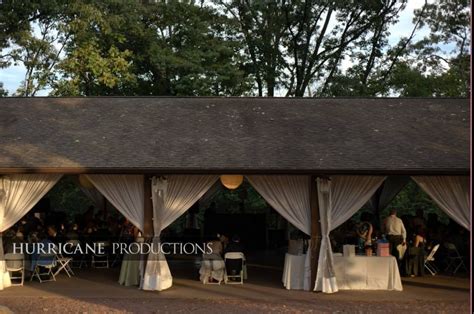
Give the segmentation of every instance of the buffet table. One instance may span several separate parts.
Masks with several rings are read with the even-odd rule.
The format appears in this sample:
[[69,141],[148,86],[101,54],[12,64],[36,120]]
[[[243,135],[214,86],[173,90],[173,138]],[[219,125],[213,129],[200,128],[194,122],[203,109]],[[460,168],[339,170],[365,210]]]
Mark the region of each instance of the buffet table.
[[[395,257],[391,256],[387,257],[373,256],[369,257],[365,256],[333,256],[336,279],[339,290],[390,290],[403,291],[400,275]],[[302,290],[304,287],[304,268],[306,255],[294,255],[286,253],[282,279],[283,284],[286,289]]]
[[369,257],[365,256],[334,256],[333,258],[337,284],[340,290],[390,290],[401,291],[403,290],[399,271],[395,257],[391,256],[386,257],[374,256]]

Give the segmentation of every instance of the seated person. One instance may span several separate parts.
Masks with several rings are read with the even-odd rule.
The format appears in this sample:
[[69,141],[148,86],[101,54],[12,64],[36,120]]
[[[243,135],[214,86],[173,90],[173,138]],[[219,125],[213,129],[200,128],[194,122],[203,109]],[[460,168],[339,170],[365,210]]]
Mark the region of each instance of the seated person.
[[213,282],[221,282],[224,278],[225,269],[225,265],[223,259],[222,260],[223,247],[218,237],[214,237],[206,245],[210,252],[203,254],[203,260],[199,271],[200,277],[200,281],[204,283]]
[[75,240],[75,241],[79,240],[79,236],[78,231],[79,228],[77,224],[73,224],[69,229],[66,234],[65,236],[67,240]]
[[[33,272],[40,259],[41,255],[50,255],[55,253],[54,250],[50,250],[50,244],[55,243],[50,240],[48,235],[44,232],[35,232],[31,234],[30,240],[32,244],[37,244],[33,248],[33,253],[31,254],[31,258],[30,271]],[[49,257],[46,259],[41,259],[42,262],[48,261],[54,259],[53,257]]]
[[234,235],[232,238],[231,242],[229,243],[225,249],[225,252],[243,252],[243,246],[241,243],[240,238],[238,235]]
[[49,225],[47,228],[47,237],[50,242],[57,244],[63,242],[64,240],[63,236],[59,233],[54,225]]
[[[228,275],[232,276],[239,275],[241,271],[243,266],[243,262],[242,259],[227,259],[225,262],[226,270]],[[228,245],[225,251],[225,253],[237,252],[243,253],[244,248],[242,244],[241,243],[240,238],[238,235],[234,235],[231,241]],[[231,280],[235,279],[237,278],[231,278]]]

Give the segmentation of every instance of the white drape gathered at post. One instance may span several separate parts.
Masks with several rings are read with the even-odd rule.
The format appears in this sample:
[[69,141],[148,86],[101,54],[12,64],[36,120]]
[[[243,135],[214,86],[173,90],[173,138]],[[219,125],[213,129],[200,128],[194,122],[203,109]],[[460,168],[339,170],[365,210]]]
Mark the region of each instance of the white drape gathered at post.
[[471,230],[470,195],[469,180],[469,176],[412,176],[412,178],[436,203],[446,214],[460,225],[468,230]]
[[[248,181],[265,200],[273,208],[294,226],[311,237],[311,211],[310,202],[311,176],[285,175],[254,175],[252,176],[247,176]],[[307,252],[305,263],[304,280],[304,290],[310,290],[311,270],[311,242]]]
[[3,244],[1,234],[6,230],[11,227],[25,215],[56,183],[61,177],[61,175],[51,174],[17,174],[0,177],[0,291],[11,285],[9,276],[5,266]]
[[[154,248],[149,255],[143,280],[141,286],[142,290],[155,290],[160,291],[168,288],[172,286],[172,278],[165,256],[158,248],[160,241],[160,235],[162,231],[177,219],[202,197],[217,180],[219,176],[205,175],[171,175],[164,178],[153,178],[152,185],[153,215],[153,223],[154,231],[153,246]],[[159,252],[161,254],[153,254]]]
[[101,194],[128,220],[136,227],[143,232],[144,226],[144,175],[113,175],[87,175],[87,177]]
[[329,236],[330,232],[346,221],[353,215],[367,202],[384,180],[386,177],[374,176],[332,176],[331,179],[325,178],[318,178],[317,182],[318,198],[322,236],[316,280],[314,290],[326,293],[333,293],[338,291],[334,270],[333,255]]

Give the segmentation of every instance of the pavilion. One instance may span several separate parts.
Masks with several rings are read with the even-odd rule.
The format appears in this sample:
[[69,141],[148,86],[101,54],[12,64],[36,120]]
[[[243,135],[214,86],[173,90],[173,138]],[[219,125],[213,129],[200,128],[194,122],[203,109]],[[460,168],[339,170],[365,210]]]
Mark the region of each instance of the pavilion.
[[[470,231],[471,225],[469,185],[470,163],[470,108],[468,99],[434,98],[335,98],[323,99],[301,98],[189,97],[77,97],[59,98],[0,98],[0,233],[12,226],[65,174],[84,174],[102,194],[127,218],[149,237],[159,238],[160,232],[180,216],[214,184],[222,174],[243,174],[270,205],[297,228],[311,236],[311,249],[307,259],[307,289],[331,293],[338,290],[333,269],[332,252],[328,239],[330,231],[348,219],[369,200],[382,195],[389,179],[409,176],[455,221]],[[166,262],[149,257],[141,288],[148,290],[162,290],[171,286],[172,278]],[[0,291],[4,285],[0,279]]]

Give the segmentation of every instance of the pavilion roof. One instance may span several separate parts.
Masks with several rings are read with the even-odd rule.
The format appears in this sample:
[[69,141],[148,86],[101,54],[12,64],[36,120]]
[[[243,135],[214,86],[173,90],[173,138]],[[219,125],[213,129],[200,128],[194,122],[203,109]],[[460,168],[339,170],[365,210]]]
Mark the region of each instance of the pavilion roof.
[[38,97],[34,98],[0,98],[0,173],[18,172],[109,173],[307,173],[454,174],[467,174],[469,170],[469,99],[423,98],[342,98],[318,99],[313,98],[169,97],[106,97],[60,98]]

